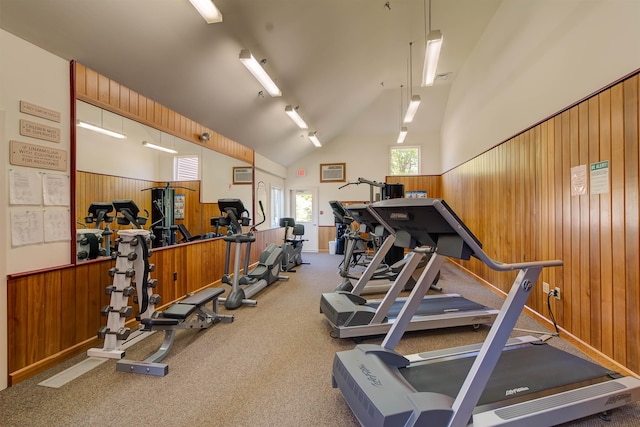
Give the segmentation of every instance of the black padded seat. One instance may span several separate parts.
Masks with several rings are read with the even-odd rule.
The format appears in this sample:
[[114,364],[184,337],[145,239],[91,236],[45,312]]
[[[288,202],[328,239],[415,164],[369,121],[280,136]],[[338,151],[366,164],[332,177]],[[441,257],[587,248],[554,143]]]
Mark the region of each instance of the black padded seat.
[[178,325],[180,319],[166,318],[146,318],[141,320],[141,322],[144,326],[143,330],[149,331],[154,326],[171,326]]
[[184,299],[178,302],[178,304],[192,304],[198,306],[202,305],[210,301],[224,293],[224,288],[206,288],[194,294],[188,296]]
[[207,288],[194,294],[188,296],[184,299],[173,304],[163,311],[161,318],[143,319],[142,323],[149,326],[170,326],[178,323],[179,322],[172,323],[168,320],[184,320],[188,317],[199,307],[213,300],[225,292],[223,288]]
[[165,318],[174,319],[178,319],[182,320],[185,319],[196,310],[197,306],[198,305],[190,304],[177,303],[172,305],[162,312],[162,316]]

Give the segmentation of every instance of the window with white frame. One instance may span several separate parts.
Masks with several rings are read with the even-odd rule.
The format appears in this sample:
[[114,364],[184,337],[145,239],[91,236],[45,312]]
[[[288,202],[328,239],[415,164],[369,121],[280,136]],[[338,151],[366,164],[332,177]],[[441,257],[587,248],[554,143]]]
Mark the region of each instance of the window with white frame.
[[181,181],[198,180],[199,157],[196,155],[192,156],[178,156],[174,157],[174,180]]
[[420,146],[401,146],[403,147],[392,146],[390,149],[390,154],[389,158],[390,164],[390,175],[420,175],[421,171],[420,170],[421,161],[420,154]]
[[283,215],[284,205],[283,193],[283,189],[276,187],[271,186],[271,227],[279,227],[280,221]]

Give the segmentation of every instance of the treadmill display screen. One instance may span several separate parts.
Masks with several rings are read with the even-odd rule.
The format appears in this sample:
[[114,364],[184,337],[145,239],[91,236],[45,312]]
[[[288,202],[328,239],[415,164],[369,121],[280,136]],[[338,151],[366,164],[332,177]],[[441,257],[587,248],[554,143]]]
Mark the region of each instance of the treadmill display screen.
[[[459,230],[471,238],[481,248],[480,242],[468,229],[442,200],[430,198],[420,199],[391,199],[376,203],[370,206],[387,225],[396,231],[396,237],[400,238],[404,235],[409,235],[412,241],[410,247],[421,246],[431,246],[435,248],[437,253],[446,256],[463,259],[469,259],[474,252],[465,241]],[[456,229],[450,224],[436,205],[441,206],[453,219],[456,223]]]

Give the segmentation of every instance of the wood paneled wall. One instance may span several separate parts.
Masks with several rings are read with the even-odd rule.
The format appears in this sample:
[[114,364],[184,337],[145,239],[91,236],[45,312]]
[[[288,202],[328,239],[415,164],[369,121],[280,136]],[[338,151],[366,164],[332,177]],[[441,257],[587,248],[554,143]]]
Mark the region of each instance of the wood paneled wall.
[[[254,161],[254,151],[238,143],[179,114],[156,102],[76,62],[75,66],[76,84],[76,98],[133,120],[147,125],[191,142],[225,154],[253,165]],[[212,137],[205,144],[199,140],[199,136],[206,132]]]
[[[483,243],[491,258],[507,262],[549,259],[562,259],[564,267],[544,269],[541,280],[561,289],[561,301],[552,300],[552,308],[559,326],[604,355],[636,373],[640,373],[640,237],[639,232],[640,208],[638,195],[639,177],[639,78],[637,74],[585,100],[443,175],[442,196]],[[588,182],[590,163],[609,160],[610,190],[604,194],[590,194]],[[465,268],[506,292],[516,274],[492,272],[477,260],[461,262]],[[587,166],[587,195],[572,195],[571,167]],[[549,316],[541,282],[537,284],[527,303],[534,311]]]
[[336,226],[319,226],[319,233],[318,237],[319,241],[319,247],[318,245],[319,252],[329,252],[329,241],[333,241],[336,240]]
[[[14,385],[92,347],[102,345],[102,341],[96,338],[97,330],[107,322],[100,314],[101,307],[109,303],[109,297],[105,293],[105,287],[113,282],[107,271],[116,264],[110,259],[102,259],[46,271],[12,275],[8,279],[8,360],[9,384]],[[149,261],[157,266],[151,277],[158,279],[157,293],[162,297],[161,305],[165,306],[187,294],[213,284],[218,285],[223,273],[226,243],[220,238],[194,242],[154,250]],[[270,243],[280,244],[282,231],[277,228],[258,232],[251,250],[251,263],[257,262],[261,251]],[[233,266],[233,249],[231,261]]]
[[[158,182],[78,171],[76,175],[76,221],[82,223],[87,215],[89,206],[93,202],[109,202],[119,199],[133,199],[140,210],[141,215],[145,215],[145,209],[150,213],[152,212],[150,191],[142,191],[153,187],[164,186],[167,182]],[[176,188],[175,194],[185,194],[185,220],[178,220],[174,222],[183,224],[192,235],[203,234],[214,230],[210,226],[210,216],[216,216],[220,215],[216,203],[200,204],[200,181],[181,181],[176,185],[190,189]],[[110,225],[111,229],[123,228],[114,221]],[[214,215],[204,216],[210,212],[214,212]],[[93,228],[93,224],[88,224],[89,228]],[[146,226],[150,225],[151,217]],[[115,211],[111,214],[115,215]]]
[[427,196],[434,198],[441,197],[441,184],[442,180],[440,175],[422,175],[418,176],[386,176],[385,182],[389,184],[403,184],[405,193],[408,191],[415,191],[422,190],[427,191]]

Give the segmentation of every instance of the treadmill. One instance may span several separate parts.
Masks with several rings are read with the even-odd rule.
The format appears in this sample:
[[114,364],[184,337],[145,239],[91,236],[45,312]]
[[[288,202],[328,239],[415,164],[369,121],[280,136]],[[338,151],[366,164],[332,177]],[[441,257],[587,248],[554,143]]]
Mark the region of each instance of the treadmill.
[[[432,255],[432,248],[428,246],[411,252],[404,261],[404,266],[387,292],[383,299],[367,300],[361,296],[371,276],[383,259],[387,249],[380,249],[351,292],[342,292],[324,293],[321,297],[320,310],[326,317],[333,330],[333,336],[339,338],[357,338],[367,336],[382,335],[388,332],[408,298],[399,296],[402,291],[407,289],[407,285],[419,272],[419,268],[426,263]],[[493,322],[497,316],[499,311],[474,302],[456,294],[425,295],[428,288],[421,295],[419,304],[406,329],[410,331],[436,329],[451,327],[486,324]],[[356,221],[371,224],[381,224],[388,230],[389,236],[385,242],[390,241],[389,247],[393,244],[402,247],[411,247],[411,240],[402,235],[398,236],[397,232],[381,221],[369,205],[349,205],[348,210]],[[431,282],[431,288],[441,291],[435,284],[439,277],[439,268]]]
[[[350,268],[351,263],[354,262],[357,243],[363,240],[354,229],[353,222],[359,220],[338,201],[333,200],[328,202],[332,209],[336,222],[347,226],[347,230],[342,238],[345,238],[345,247],[343,260],[340,265],[339,274],[342,280],[334,290],[339,291],[351,292],[354,287],[352,280],[359,281],[363,280],[362,275],[358,276],[351,273]],[[399,270],[391,274],[390,267],[377,270],[370,270],[370,274],[366,277],[364,285],[368,285],[358,294],[371,293],[384,293],[388,291]],[[386,254],[395,240],[389,235],[375,253],[383,251],[382,257]],[[382,258],[374,257],[369,263],[376,261],[378,266],[381,264]]]
[[[442,199],[390,199],[375,204],[371,207],[389,226],[396,230],[396,237],[403,236],[413,242],[413,251],[419,251],[424,245],[435,246],[435,251],[396,321],[380,345],[358,345],[353,350],[338,352],[334,359],[332,375],[333,386],[338,388],[361,424],[368,426],[413,426],[420,425],[458,427],[471,426],[551,426],[610,410],[640,400],[640,379],[610,371],[596,364],[552,347],[535,337],[508,338],[543,267],[562,266],[558,260],[509,264],[491,260],[483,250],[481,244]],[[483,344],[427,352],[405,357],[394,351],[422,297],[446,256],[467,260],[472,256],[496,271],[519,271],[500,313]]]

